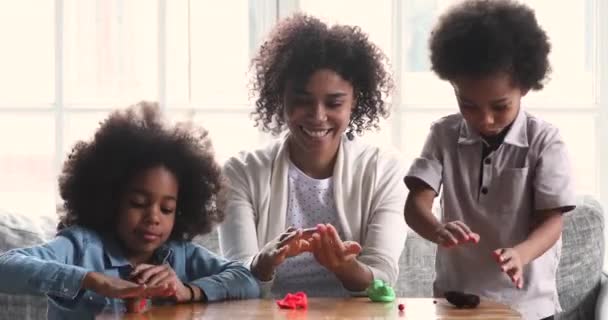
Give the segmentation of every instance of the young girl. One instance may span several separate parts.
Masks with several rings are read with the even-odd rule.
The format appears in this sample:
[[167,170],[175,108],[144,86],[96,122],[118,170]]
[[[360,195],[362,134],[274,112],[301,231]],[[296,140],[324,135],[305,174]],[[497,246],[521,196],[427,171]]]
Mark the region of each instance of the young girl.
[[[454,7],[441,17],[430,38],[432,69],[443,79],[452,83],[461,113],[444,117],[433,124],[420,157],[414,161],[404,181],[410,190],[405,209],[405,218],[410,227],[427,239],[439,245],[436,262],[435,294],[439,295],[448,290],[464,291],[509,304],[522,313],[525,319],[550,318],[560,310],[556,287],[556,274],[561,247],[562,214],[574,208],[573,186],[566,149],[556,127],[522,110],[519,103],[529,90],[540,90],[549,70],[548,55],[550,47],[546,34],[539,26],[531,9],[521,4],[506,0],[468,0]],[[441,191],[442,219],[436,219],[431,210],[433,200]]]
[[[354,136],[376,126],[380,117],[389,114],[383,99],[391,87],[391,75],[386,69],[385,56],[358,27],[340,25],[328,26],[317,18],[299,14],[280,21],[251,64],[255,73],[254,88],[258,96],[255,113],[259,125],[272,132],[286,134],[267,147],[241,154],[228,160],[224,168],[229,184],[225,222],[219,226],[221,251],[229,258],[245,261],[256,277],[265,281],[263,288],[280,297],[288,292],[303,291],[312,296],[345,296],[365,290],[375,278],[393,284],[398,276],[398,260],[404,245],[406,227],[401,214],[407,191],[401,180],[406,170],[396,156],[361,141]],[[316,227],[312,235],[302,230]]]
[[125,110],[112,113],[101,125],[91,142],[78,142],[64,165],[59,185],[64,208],[56,238],[40,246],[9,251],[0,256],[0,280],[2,292],[17,294],[46,294],[49,298],[48,318],[53,319],[80,318],[106,310],[122,312],[126,308],[122,298],[145,297],[164,297],[175,302],[208,302],[227,299],[258,297],[260,288],[248,270],[238,263],[226,261],[207,250],[190,242],[193,237],[210,231],[214,223],[222,220],[223,214],[216,209],[217,196],[222,187],[220,169],[214,159],[206,131],[189,126],[168,127],[164,123],[157,106],[149,103],[141,103]]

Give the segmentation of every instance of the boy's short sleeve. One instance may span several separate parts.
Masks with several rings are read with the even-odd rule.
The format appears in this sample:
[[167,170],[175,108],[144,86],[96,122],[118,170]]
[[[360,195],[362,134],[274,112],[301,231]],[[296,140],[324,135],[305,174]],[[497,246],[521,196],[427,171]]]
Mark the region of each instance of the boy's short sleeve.
[[433,124],[427,137],[420,156],[414,160],[407,173],[404,180],[410,190],[412,186],[408,185],[408,179],[415,178],[422,181],[428,185],[438,194],[442,180],[442,174],[443,168],[440,144],[439,124]]
[[565,144],[561,137],[557,128],[551,127],[548,131],[541,148],[535,170],[535,174],[533,182],[534,190],[534,206],[535,210],[555,209],[560,208],[564,213],[575,208],[575,197],[573,181],[571,171],[571,165]]

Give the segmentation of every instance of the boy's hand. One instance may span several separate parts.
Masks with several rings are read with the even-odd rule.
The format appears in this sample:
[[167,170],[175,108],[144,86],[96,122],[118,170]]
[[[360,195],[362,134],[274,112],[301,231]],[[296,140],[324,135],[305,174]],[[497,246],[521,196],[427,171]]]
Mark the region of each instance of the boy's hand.
[[468,226],[461,221],[452,221],[441,225],[435,232],[436,236],[436,242],[440,245],[444,247],[449,248],[461,244],[472,242],[476,244],[480,241],[480,236],[476,233],[472,232]]
[[523,280],[523,269],[524,263],[523,263],[520,255],[516,249],[510,248],[502,248],[494,251],[493,250],[493,254],[502,271],[507,274],[518,289],[523,288],[524,281]]
[[161,296],[169,296],[174,298],[176,302],[184,302],[189,301],[193,298],[189,288],[187,288],[177,276],[169,264],[158,265],[140,264],[132,272],[130,276],[133,281],[139,284],[144,284],[150,287],[161,287],[166,289]]
[[83,289],[90,290],[106,297],[117,298],[130,298],[137,297],[162,296],[166,289],[161,286],[148,286],[144,284],[140,284],[115,277],[110,276],[97,272],[88,272],[83,281]]

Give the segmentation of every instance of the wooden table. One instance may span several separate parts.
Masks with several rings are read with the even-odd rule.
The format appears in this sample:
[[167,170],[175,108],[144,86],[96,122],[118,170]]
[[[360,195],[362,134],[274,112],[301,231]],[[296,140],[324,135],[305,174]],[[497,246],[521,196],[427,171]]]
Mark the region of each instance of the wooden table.
[[[122,319],[153,320],[176,319],[284,319],[292,320],[303,319],[419,319],[423,320],[436,319],[446,320],[450,319],[469,320],[479,320],[483,319],[502,320],[521,319],[520,314],[505,305],[484,300],[476,309],[457,309],[443,299],[419,298],[399,298],[390,303],[374,303],[366,298],[334,299],[330,298],[310,298],[308,309],[291,310],[279,309],[274,300],[247,300],[205,304],[184,304],[173,306],[154,307],[150,310],[142,314],[123,314]],[[101,315],[96,319],[121,319],[117,315]],[[402,313],[397,309],[400,303],[405,304],[405,309]]]

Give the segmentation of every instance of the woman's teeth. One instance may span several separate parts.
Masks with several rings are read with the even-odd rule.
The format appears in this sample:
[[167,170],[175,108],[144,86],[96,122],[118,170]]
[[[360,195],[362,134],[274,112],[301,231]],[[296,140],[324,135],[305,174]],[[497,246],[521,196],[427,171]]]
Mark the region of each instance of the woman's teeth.
[[308,135],[314,137],[322,137],[328,134],[331,129],[315,130],[311,130],[304,128],[303,127],[303,131]]

